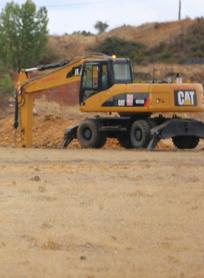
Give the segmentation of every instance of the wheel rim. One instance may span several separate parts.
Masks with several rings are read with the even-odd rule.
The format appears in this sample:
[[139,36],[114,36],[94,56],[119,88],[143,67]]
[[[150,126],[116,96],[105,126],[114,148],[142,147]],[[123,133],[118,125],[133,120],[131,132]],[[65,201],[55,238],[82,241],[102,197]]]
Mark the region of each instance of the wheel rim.
[[84,139],[89,140],[90,140],[92,136],[92,132],[90,128],[85,128],[83,134]]
[[139,143],[142,139],[142,133],[141,129],[137,128],[135,131],[135,138]]

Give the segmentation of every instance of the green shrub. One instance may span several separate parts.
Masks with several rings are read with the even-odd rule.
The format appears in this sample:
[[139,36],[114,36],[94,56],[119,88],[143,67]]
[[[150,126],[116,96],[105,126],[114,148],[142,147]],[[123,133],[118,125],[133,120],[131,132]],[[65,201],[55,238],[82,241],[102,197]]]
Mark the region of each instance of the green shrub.
[[84,30],[82,31],[75,31],[71,34],[74,35],[90,36],[94,36],[94,34],[88,31]]
[[126,57],[130,58],[133,62],[140,63],[142,63],[145,58],[147,50],[145,46],[142,44],[131,41],[127,41],[116,37],[109,37],[99,44],[96,49],[93,50],[98,51],[108,55],[112,55],[115,54],[120,57]]

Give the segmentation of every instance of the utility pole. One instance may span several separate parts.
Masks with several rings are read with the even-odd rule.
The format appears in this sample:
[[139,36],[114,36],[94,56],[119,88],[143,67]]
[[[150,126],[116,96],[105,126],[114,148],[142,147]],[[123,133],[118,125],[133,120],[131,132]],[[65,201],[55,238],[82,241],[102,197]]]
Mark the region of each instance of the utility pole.
[[179,22],[181,20],[181,16],[182,4],[181,0],[179,0],[179,5],[178,18]]

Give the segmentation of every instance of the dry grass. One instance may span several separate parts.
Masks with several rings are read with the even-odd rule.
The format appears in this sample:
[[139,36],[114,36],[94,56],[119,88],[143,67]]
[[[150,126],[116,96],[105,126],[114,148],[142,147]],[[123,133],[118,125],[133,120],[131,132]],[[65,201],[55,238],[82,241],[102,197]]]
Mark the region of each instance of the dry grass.
[[187,19],[179,22],[177,21],[173,22],[159,23],[144,24],[140,26],[125,26],[119,27],[103,34],[99,36],[68,35],[60,36],[50,36],[49,40],[49,44],[52,49],[56,52],[59,58],[69,58],[84,55],[90,49],[95,47],[97,43],[104,41],[108,37],[116,36],[122,39],[138,42],[144,44],[149,47],[153,47],[157,45],[163,41],[170,41],[176,36],[185,32],[188,28],[196,23],[196,20]]
[[53,49],[59,59],[70,59],[77,56],[81,56],[85,55],[85,54],[90,47],[91,47],[96,43],[97,37],[93,36],[73,35],[66,35],[62,36],[50,36],[49,39],[49,45],[51,49]]
[[156,23],[144,24],[138,27],[132,26],[124,26],[114,29],[111,31],[103,35],[101,38],[104,39],[111,36],[115,36],[120,38],[122,39],[134,41],[142,43],[149,47],[153,47],[163,41],[169,41],[176,36],[177,36],[182,33],[183,33],[191,26],[196,22],[190,19],[185,19],[187,20],[182,20],[181,22],[175,21],[176,22]]

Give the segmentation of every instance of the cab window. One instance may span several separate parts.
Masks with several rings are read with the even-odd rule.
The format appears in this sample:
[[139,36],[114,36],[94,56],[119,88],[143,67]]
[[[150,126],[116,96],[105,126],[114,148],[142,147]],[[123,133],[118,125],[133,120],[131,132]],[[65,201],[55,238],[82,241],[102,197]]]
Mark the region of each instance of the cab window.
[[131,71],[130,64],[128,63],[115,62],[113,65],[114,77],[115,83],[131,83],[132,81]]
[[81,101],[83,101],[89,97],[99,92],[107,89],[111,86],[110,84],[108,70],[108,64],[104,62],[97,62],[89,63],[89,62],[85,64],[83,68],[82,79],[81,87],[80,96]]
[[102,67],[101,73],[102,71],[101,77],[102,75],[101,80],[101,89],[104,90],[108,88],[109,87],[108,76],[108,69],[107,64],[103,64]]
[[99,80],[99,66],[96,64],[86,64],[84,70],[83,77],[83,81],[82,85],[84,89],[96,89],[98,88]]

